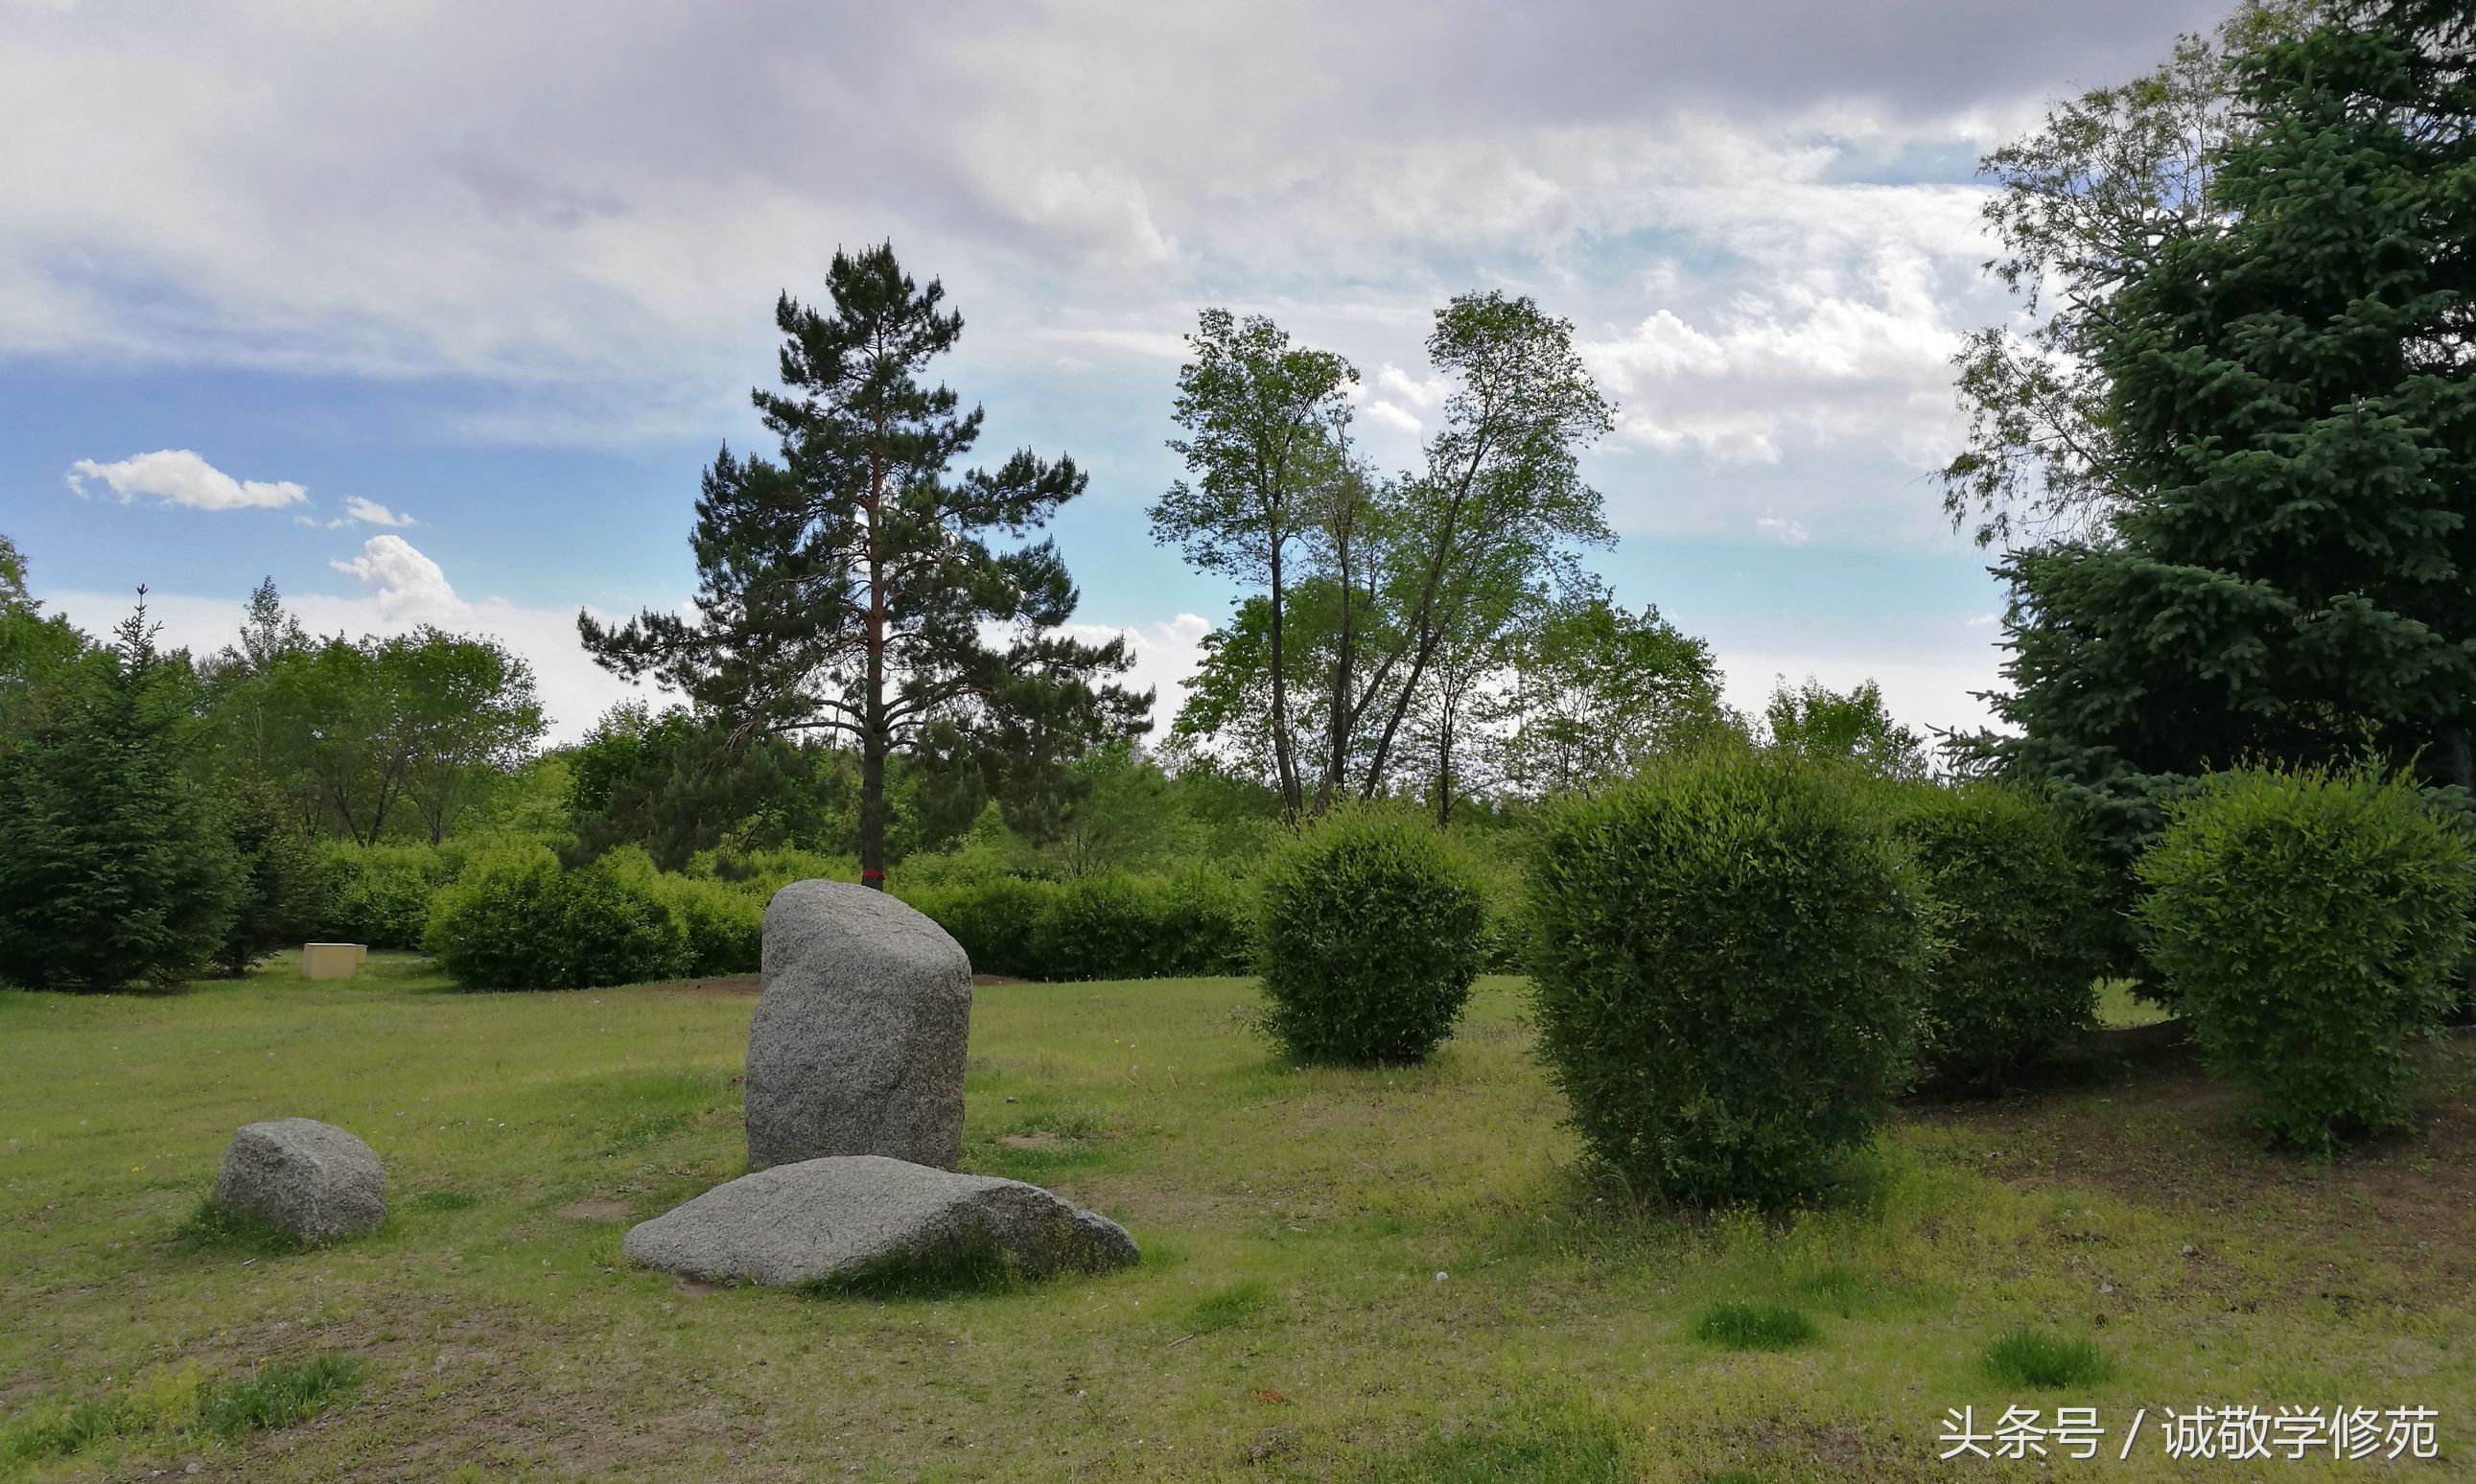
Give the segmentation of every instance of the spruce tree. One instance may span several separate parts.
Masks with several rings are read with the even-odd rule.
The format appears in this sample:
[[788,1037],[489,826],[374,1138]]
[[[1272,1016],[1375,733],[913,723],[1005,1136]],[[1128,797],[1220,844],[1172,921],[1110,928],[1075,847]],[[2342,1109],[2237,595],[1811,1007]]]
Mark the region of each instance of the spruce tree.
[[160,654],[142,604],[119,628],[115,647],[89,655],[57,705],[0,751],[0,979],[34,988],[111,990],[135,982],[164,988],[195,976],[224,941],[237,887],[233,851],[208,798],[190,775],[202,737],[194,707],[194,684],[184,656]]
[[[921,287],[902,269],[889,244],[831,260],[829,313],[781,295],[777,308],[783,392],[755,389],[753,401],[780,445],[780,462],[721,452],[705,475],[692,539],[700,575],[696,620],[653,610],[615,628],[580,614],[582,640],[601,664],[631,680],[650,675],[678,687],[742,735],[823,731],[857,748],[861,761],[859,853],[865,881],[881,887],[886,860],[886,761],[893,750],[937,717],[1004,707],[1026,688],[1076,690],[1128,667],[1123,640],[1089,646],[1059,633],[1077,598],[1052,541],[1028,539],[1086,480],[1069,458],[1047,462],[1024,449],[992,470],[953,471],[979,437],[982,410],[960,411],[955,392],[921,380],[930,362],[953,348],[963,327],[935,280]],[[1108,686],[1109,708],[1131,728],[1150,701]],[[1007,631],[1002,648],[983,639],[989,628]]]
[[1994,704],[2023,735],[1995,745],[2013,770],[2076,793],[2125,850],[2157,828],[2156,799],[2198,772],[2256,758],[2311,765],[2369,752],[2419,763],[2430,782],[2476,784],[2469,731],[2476,705],[2476,406],[2466,340],[2476,205],[2464,99],[2468,32],[2447,7],[2345,18],[2237,59],[2238,124],[2216,162],[2206,226],[2160,244],[2151,262],[2122,284],[2089,335],[2100,375],[2122,503],[2103,534],[2012,555],[1997,571],[2012,582],[2010,694]]

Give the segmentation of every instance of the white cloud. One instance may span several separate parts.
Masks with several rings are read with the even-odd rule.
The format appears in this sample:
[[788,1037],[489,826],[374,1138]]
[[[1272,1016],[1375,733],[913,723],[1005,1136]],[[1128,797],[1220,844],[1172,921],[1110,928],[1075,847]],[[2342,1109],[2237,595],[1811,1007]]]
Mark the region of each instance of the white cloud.
[[392,528],[408,528],[417,523],[409,515],[393,512],[384,505],[358,496],[347,498],[344,516],[339,520],[330,524],[338,525],[354,522]]
[[1801,546],[1811,542],[1811,531],[1803,521],[1779,515],[1775,512],[1768,512],[1755,522],[1756,526],[1785,545]]
[[1424,425],[1416,414],[1386,400],[1377,399],[1367,402],[1363,409],[1368,417],[1381,425],[1413,435],[1419,433]]
[[438,564],[399,535],[384,534],[367,539],[360,556],[349,560],[330,560],[331,568],[359,580],[370,591],[380,617],[391,623],[449,623],[467,607],[458,597]]
[[125,505],[141,494],[167,504],[207,510],[275,507],[300,503],[306,498],[305,486],[289,482],[238,481],[217,469],[192,450],[160,450],[107,463],[89,459],[76,460],[66,475],[68,485],[83,498],[89,494],[88,481],[99,481]]
[[1201,641],[1213,627],[1205,618],[1190,613],[1179,613],[1172,619],[1132,626],[1071,623],[1062,627],[1070,636],[1090,644],[1124,637],[1134,662],[1129,673],[1118,681],[1134,689],[1151,688],[1154,692],[1154,739],[1163,734],[1185,697],[1180,683],[1196,671],[1201,660]]

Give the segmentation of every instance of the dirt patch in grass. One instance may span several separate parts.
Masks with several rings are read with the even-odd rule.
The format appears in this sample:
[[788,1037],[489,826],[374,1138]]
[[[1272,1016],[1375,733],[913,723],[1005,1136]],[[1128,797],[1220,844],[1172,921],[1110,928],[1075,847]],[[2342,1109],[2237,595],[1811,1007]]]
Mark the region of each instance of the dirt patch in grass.
[[2113,1034],[2131,1044],[2120,1075],[2105,1085],[1968,1104],[1913,1107],[1908,1119],[1923,1126],[1968,1130],[1980,1150],[1977,1168],[2024,1190],[2077,1185],[2103,1190],[2135,1203],[2219,1217],[2244,1209],[2272,1213],[2288,1235],[2360,1247],[2445,1282],[2476,1280],[2476,1038],[2464,1033],[2435,1049],[2426,1085],[2434,1091],[2413,1128],[2323,1161],[2265,1150],[2244,1124],[2239,1093],[2202,1071],[2195,1051],[2169,1023]]
[[595,1198],[575,1200],[557,1208],[555,1215],[578,1222],[604,1223],[625,1220],[632,1214],[632,1204],[622,1200],[607,1198]]

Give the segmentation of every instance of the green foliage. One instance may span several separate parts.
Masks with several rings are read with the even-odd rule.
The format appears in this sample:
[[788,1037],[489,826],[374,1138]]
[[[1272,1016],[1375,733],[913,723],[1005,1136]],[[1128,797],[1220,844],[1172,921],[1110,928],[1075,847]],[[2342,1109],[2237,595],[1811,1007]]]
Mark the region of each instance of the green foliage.
[[1268,1031],[1291,1053],[1304,1060],[1362,1063],[1417,1062],[1452,1032],[1481,964],[1486,901],[1473,875],[1431,826],[1389,813],[1347,810],[1328,816],[1275,860],[1259,879],[1261,946]]
[[2138,865],[2148,893],[2138,910],[2164,993],[2189,1017],[2209,1065],[2246,1090],[2255,1118],[2273,1142],[2323,1151],[2344,1137],[2398,1125],[2405,1120],[2412,1045],[2439,1026],[2457,996],[2456,973],[2467,949],[2468,902],[2476,893],[2476,859],[2463,834],[2442,825],[2406,779],[2362,767],[2348,772],[2243,770],[2211,777],[2197,793],[2169,805],[2168,829]]
[[463,848],[421,845],[361,845],[330,841],[320,850],[326,909],[318,929],[322,941],[357,942],[375,948],[412,949],[421,947],[436,896],[460,874],[468,853]]
[[[898,747],[937,724],[979,724],[1021,738],[1137,731],[1150,700],[1102,682],[1131,663],[1123,639],[1088,646],[1062,631],[1077,598],[1053,541],[1022,539],[1083,489],[1087,479],[1071,459],[1044,460],[1024,448],[990,469],[956,469],[979,437],[982,414],[925,377],[963,331],[936,280],[921,284],[903,269],[890,244],[834,254],[828,274],[830,308],[778,299],[781,388],[751,394],[768,431],[780,438],[780,461],[721,452],[704,476],[691,540],[701,576],[695,619],[657,609],[613,627],[581,612],[580,634],[598,662],[628,678],[659,677],[744,734],[817,729],[833,734],[859,753],[855,847],[866,878],[880,880],[888,863],[887,761]],[[983,637],[1001,628],[1011,635],[1002,648]]]
[[1720,673],[1706,642],[1685,634],[1649,606],[1635,614],[1616,605],[1608,592],[1595,589],[1546,608],[1510,637],[1508,682],[1485,712],[1500,728],[1486,750],[1510,792],[1520,798],[1544,798],[1629,777],[1647,757],[1696,746],[1713,733],[1742,726],[1721,701]]
[[2092,916],[2100,910],[2095,868],[2070,826],[2055,807],[2023,792],[1990,782],[1955,788],[1919,786],[1898,791],[1894,830],[1919,866],[1922,883],[1940,907],[1938,927],[1947,946],[1929,978],[1919,1027],[1919,1052],[1928,1071],[1952,1083],[1993,1089],[2072,1043],[2094,1025],[2095,982],[2102,966]]
[[2264,28],[2223,60],[2219,127],[2204,185],[2173,231],[2132,233],[2100,311],[2091,307],[2073,353],[2093,378],[2091,406],[2105,433],[2097,483],[2114,494],[2108,520],[2089,536],[2015,552],[1998,571],[2010,581],[2008,691],[1994,706],[2018,732],[1987,748],[2013,774],[2097,794],[2127,855],[2158,828],[2157,804],[2185,779],[2248,759],[2325,767],[2365,754],[2415,762],[2431,782],[2476,783],[2476,527],[2465,519],[2465,492],[2476,480],[2476,363],[2449,349],[2464,343],[2467,279],[2462,247],[2476,230],[2476,193],[2467,189],[2463,101],[2445,95],[2475,60],[2461,9],[2436,6],[2385,17],[2352,7],[2302,12],[2313,25]]
[[675,876],[661,877],[656,894],[681,924],[685,938],[687,974],[700,977],[755,974],[761,966],[762,927],[766,899],[716,883]]
[[1150,884],[1153,911],[1151,977],[1223,976],[1246,973],[1255,961],[1255,904],[1247,887],[1230,878],[1204,866],[1195,865]]
[[964,878],[941,885],[904,884],[898,894],[946,929],[963,946],[976,971],[1052,980],[1154,977],[1244,973],[1253,960],[1253,905],[1242,885],[1207,868],[1192,866],[1170,878],[1140,877],[1109,870],[1061,882],[1002,875]]
[[1054,882],[1012,877],[998,876],[943,886],[904,886],[897,894],[943,927],[963,947],[976,971],[1042,978],[1045,965],[1033,946],[1034,926],[1059,892]]
[[281,948],[301,945],[325,927],[333,912],[333,880],[325,870],[316,841],[267,786],[235,783],[226,790],[223,807],[225,826],[238,867],[238,888],[233,918],[217,955],[222,969],[236,977],[257,960]]
[[2115,1363],[2092,1340],[2062,1336],[2050,1330],[2023,1326],[2004,1333],[1987,1347],[1983,1359],[1986,1372],[1996,1380],[2012,1385],[2042,1389],[2093,1386],[2113,1377]]
[[1869,773],[1892,780],[1923,779],[1929,771],[1922,739],[1891,717],[1875,681],[1866,680],[1843,696],[1810,679],[1800,687],[1777,686],[1765,711],[1771,744],[1806,759],[1820,762],[1851,762]]
[[[855,838],[856,770],[848,754],[828,747],[773,736],[741,737],[724,723],[676,706],[655,714],[637,702],[614,706],[569,754],[567,804],[582,855],[598,855],[621,844],[639,844],[663,870],[692,869],[692,859],[706,853],[729,856],[847,849]],[[842,875],[856,879],[855,867]]]
[[198,1421],[202,1429],[229,1440],[254,1432],[289,1426],[316,1416],[348,1399],[361,1385],[367,1370],[357,1358],[324,1354],[296,1366],[267,1366],[246,1380],[220,1386],[201,1395]]
[[1696,1340],[1730,1349],[1754,1350],[1786,1350],[1811,1343],[1820,1332],[1812,1319],[1799,1308],[1772,1303],[1726,1302],[1710,1307],[1697,1318],[1693,1330]]
[[1140,880],[1113,870],[1077,878],[1056,887],[1031,926],[1028,948],[1042,978],[1076,980],[1144,977],[1159,953],[1158,929],[1152,892]]
[[141,604],[111,650],[93,652],[48,676],[28,726],[0,734],[0,981],[39,988],[109,991],[134,983],[169,987],[195,977],[224,942],[239,887],[238,862],[209,795],[193,779],[206,741],[194,720],[196,687],[184,655],[161,655]]
[[281,788],[322,815],[335,832],[362,844],[376,843],[408,829],[436,845],[531,754],[546,726],[530,667],[492,637],[450,634],[426,625],[407,634],[312,642],[284,608],[270,581],[254,592],[240,640],[206,662],[210,717],[222,742],[227,767]]
[[772,892],[708,878],[658,872],[643,849],[631,845],[603,857],[595,865],[661,903],[678,922],[685,938],[685,974],[700,977],[754,974],[760,968],[763,911]]
[[437,899],[426,942],[443,969],[468,989],[566,989],[666,979],[687,973],[690,950],[683,927],[653,886],[621,871],[592,867],[565,872],[546,850],[504,852],[479,860]]
[[1869,1140],[1906,1078],[1914,1019],[1933,957],[1925,897],[1852,777],[1772,753],[1722,750],[1656,764],[1633,786],[1563,804],[1547,820],[1534,872],[1534,987],[1542,1051],[1592,1151],[1636,1190],[1695,1201],[1783,1203],[1817,1190],[1837,1159]]

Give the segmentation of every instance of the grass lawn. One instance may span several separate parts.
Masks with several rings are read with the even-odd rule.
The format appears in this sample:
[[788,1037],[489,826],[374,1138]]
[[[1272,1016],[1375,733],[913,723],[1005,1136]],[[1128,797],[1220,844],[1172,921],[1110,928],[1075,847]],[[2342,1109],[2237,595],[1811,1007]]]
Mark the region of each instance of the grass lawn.
[[[1403,1072],[1291,1071],[1250,1031],[1246,980],[989,986],[977,995],[966,1167],[1044,1183],[1126,1224],[1146,1254],[1128,1273],[992,1292],[881,1299],[694,1286],[619,1261],[624,1228],[744,1170],[735,1084],[753,996],[728,984],[531,995],[455,995],[416,958],[383,954],[351,985],[304,984],[287,965],[173,997],[0,996],[0,1475],[131,1479],[161,1470],[224,1478],[1753,1480],[2024,1477],[2038,1463],[1935,1460],[1945,1409],[2094,1404],[2108,1435],[2101,1462],[2050,1464],[2085,1477],[2447,1477],[2476,1469],[2476,1047],[2463,1038],[2435,1055],[2431,1114],[2417,1133],[2327,1167],[2256,1153],[2218,1091],[2170,1056],[2076,1088],[1979,1106],[1915,1104],[1838,1200],[1789,1220],[1645,1216],[1580,1179],[1557,1098],[1531,1057],[1519,980],[1490,980],[1433,1066]],[[388,1161],[390,1219],[375,1238],[289,1255],[210,1240],[189,1223],[238,1124],[297,1113],[354,1129]],[[2169,1462],[2155,1429],[2161,1408],[2234,1404],[2436,1408],[2440,1462]],[[2119,1434],[2141,1406],[2151,1422],[2124,1463]]]

